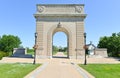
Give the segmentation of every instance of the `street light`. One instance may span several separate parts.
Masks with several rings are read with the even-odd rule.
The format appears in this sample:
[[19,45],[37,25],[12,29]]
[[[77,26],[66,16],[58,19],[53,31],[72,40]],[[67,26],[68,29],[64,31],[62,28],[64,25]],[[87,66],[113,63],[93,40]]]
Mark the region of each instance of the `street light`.
[[87,50],[86,43],[86,33],[84,33],[84,42],[85,46],[84,44],[85,54],[85,58],[84,65],[87,65],[86,53],[86,48]]
[[36,64],[36,51],[37,47],[38,47],[36,43],[37,43],[37,37],[38,33],[36,31],[35,34],[35,44],[33,48],[34,48],[34,59],[33,64]]

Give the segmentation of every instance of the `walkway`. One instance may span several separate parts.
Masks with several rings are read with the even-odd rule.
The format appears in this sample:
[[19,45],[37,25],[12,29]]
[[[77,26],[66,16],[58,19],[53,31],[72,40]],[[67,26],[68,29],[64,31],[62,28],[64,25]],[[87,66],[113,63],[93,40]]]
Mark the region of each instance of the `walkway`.
[[[35,72],[27,77],[25,78],[86,78],[84,77],[83,76],[83,74],[79,73],[74,66],[74,63],[70,62],[69,60],[64,58],[65,59],[59,58],[55,58],[51,60],[46,64],[48,65],[45,64],[43,65],[42,70],[41,72],[41,68],[40,70],[39,68],[37,72]],[[67,56],[62,53],[64,52],[59,52],[54,56],[59,57],[65,57]],[[85,77],[87,78],[89,77]]]
[[63,54],[65,53],[61,52],[57,52],[57,54],[52,56],[55,57],[57,57],[60,58],[58,57],[65,58],[68,56]]
[[36,78],[83,78],[81,74],[73,67],[71,63],[64,59],[54,59],[50,62],[49,62],[45,69],[36,76]]

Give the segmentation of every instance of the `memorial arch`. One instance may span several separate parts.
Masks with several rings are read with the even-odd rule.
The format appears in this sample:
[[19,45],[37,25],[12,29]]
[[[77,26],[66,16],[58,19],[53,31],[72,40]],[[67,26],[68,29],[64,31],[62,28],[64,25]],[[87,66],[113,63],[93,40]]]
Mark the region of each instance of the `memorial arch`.
[[36,57],[39,58],[52,58],[52,41],[53,35],[57,32],[63,32],[67,35],[68,47],[68,58],[72,59],[77,58],[82,58],[84,56],[85,52],[83,48],[84,44],[84,20],[86,16],[86,14],[84,14],[84,5],[82,4],[38,4],[37,6],[37,10],[36,14],[34,14],[35,19],[36,17],[36,32],[38,33],[37,42],[36,42],[38,46],[36,53]]

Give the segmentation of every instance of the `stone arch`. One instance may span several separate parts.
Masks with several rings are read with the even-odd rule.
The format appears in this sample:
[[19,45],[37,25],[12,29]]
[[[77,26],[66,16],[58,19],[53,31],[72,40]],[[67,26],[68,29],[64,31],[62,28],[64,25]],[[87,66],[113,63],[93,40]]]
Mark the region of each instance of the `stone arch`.
[[[84,4],[41,4],[37,5],[37,11],[34,15],[34,16],[36,19],[36,31],[38,34],[37,40],[36,42],[38,46],[37,51],[36,49],[36,54],[37,58],[52,58],[52,42],[53,34],[56,32],[61,31],[66,33],[69,40],[69,58],[71,59],[84,57],[85,53],[84,48],[83,50],[84,42],[84,19],[85,19],[87,15],[84,12]],[[44,11],[39,11],[41,6],[42,7],[45,7],[41,9]],[[59,28],[59,20],[62,24]],[[81,11],[78,11],[79,7],[80,8],[83,8],[79,10]]]
[[53,35],[57,32],[64,32],[67,36],[68,41],[67,39],[68,43],[68,49],[69,47],[68,52],[68,59],[69,57],[70,56],[72,52],[71,53],[72,47],[72,35],[71,31],[67,26],[63,25],[59,28],[59,27],[56,26],[58,25],[53,25],[49,30],[47,34],[47,48],[48,46],[47,50],[47,54],[51,59],[52,57],[52,41]]

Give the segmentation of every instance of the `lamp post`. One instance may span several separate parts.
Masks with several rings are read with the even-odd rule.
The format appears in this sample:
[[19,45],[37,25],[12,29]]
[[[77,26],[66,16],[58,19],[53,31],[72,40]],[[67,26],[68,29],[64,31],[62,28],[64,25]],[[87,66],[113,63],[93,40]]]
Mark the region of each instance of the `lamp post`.
[[34,48],[34,59],[33,64],[36,64],[36,51],[37,47],[38,47],[36,43],[37,39],[37,37],[38,33],[36,31],[35,34],[35,44],[33,48]]
[[84,45],[85,52],[85,56],[84,65],[87,65],[86,53],[86,47],[87,49],[86,44],[86,33],[84,33],[84,39],[85,47]]

